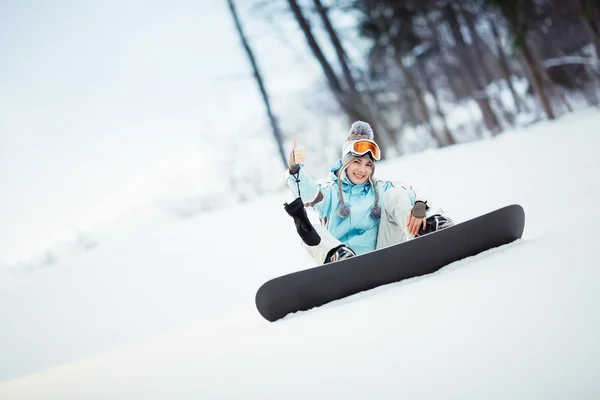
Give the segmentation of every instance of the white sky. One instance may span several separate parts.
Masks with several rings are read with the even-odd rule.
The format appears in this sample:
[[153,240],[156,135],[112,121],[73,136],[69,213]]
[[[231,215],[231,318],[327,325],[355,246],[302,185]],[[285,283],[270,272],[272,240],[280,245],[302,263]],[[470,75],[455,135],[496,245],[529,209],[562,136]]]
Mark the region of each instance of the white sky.
[[[173,177],[188,173],[196,187],[211,187],[217,179],[215,165],[225,158],[208,158],[216,152],[208,147],[207,138],[219,138],[219,143],[230,143],[245,134],[254,135],[265,125],[264,109],[246,57],[224,0],[126,1],[26,1],[0,1],[0,189],[0,262],[21,257],[34,249],[41,249],[88,226],[112,217],[167,190]],[[290,38],[274,34],[273,27],[247,9],[239,8],[240,16],[253,42],[273,96],[288,94],[313,82],[309,72],[318,70],[308,61],[305,45],[285,45]],[[261,160],[280,168],[278,156],[270,150],[271,160]],[[270,146],[269,131],[263,134]]]

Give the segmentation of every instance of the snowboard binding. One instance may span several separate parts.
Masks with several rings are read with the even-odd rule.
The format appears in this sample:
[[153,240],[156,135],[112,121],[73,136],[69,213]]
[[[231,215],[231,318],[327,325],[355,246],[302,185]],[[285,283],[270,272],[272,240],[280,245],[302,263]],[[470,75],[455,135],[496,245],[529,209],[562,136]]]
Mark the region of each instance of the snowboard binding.
[[325,260],[325,264],[343,260],[356,256],[355,252],[350,248],[344,245],[341,245],[336,248],[332,249],[328,254]]
[[283,204],[286,211],[294,220],[297,232],[303,241],[309,246],[315,246],[321,243],[321,239],[308,218],[304,205],[300,197],[298,197],[292,202]]
[[421,236],[443,229],[447,228],[454,225],[454,223],[451,219],[440,214],[434,214],[426,219],[426,224],[425,228],[420,228],[418,235]]

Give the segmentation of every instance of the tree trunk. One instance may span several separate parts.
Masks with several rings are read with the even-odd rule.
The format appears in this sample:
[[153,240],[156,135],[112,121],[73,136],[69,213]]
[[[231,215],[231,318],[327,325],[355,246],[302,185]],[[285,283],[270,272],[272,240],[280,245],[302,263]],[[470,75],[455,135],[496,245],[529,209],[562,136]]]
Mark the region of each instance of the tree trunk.
[[359,119],[368,120],[375,130],[387,139],[389,145],[393,147],[400,153],[400,149],[397,145],[392,133],[385,125],[381,118],[375,116],[376,111],[371,108],[357,89],[356,82],[353,76],[348,60],[347,54],[329,17],[327,9],[320,0],[312,0],[327,32],[336,54],[337,59],[342,71],[347,87],[346,95],[344,97],[346,101],[354,107],[362,110],[361,113],[365,117]]
[[597,59],[600,59],[600,21],[598,21],[600,11],[598,6],[595,0],[580,0],[580,4],[581,8],[580,13],[580,17],[585,25],[590,35],[592,41],[595,47]]
[[[600,71],[594,71],[594,67],[586,66],[586,72],[591,80],[589,84],[584,84],[582,90],[585,97],[589,104],[596,107],[600,106],[600,99],[598,98],[599,90],[598,92],[599,85]],[[577,54],[579,57],[584,58],[587,56],[582,49],[578,49]]]
[[548,73],[540,63],[538,67],[544,80],[548,86],[552,91],[554,93],[558,96],[565,106],[569,112],[574,112],[566,97],[564,93],[564,89],[555,83]]
[[[495,80],[495,73],[490,68],[486,62],[486,54],[490,54],[490,58],[496,59],[495,55],[480,36],[476,29],[475,22],[473,15],[466,10],[461,5],[461,14],[466,22],[468,32],[473,39],[473,43],[470,47],[474,52],[476,59],[480,60],[481,70],[486,81],[486,86],[494,82]],[[494,102],[501,116],[512,126],[514,126],[515,118],[514,114],[507,109],[501,98],[497,98],[494,96],[489,99]],[[500,63],[496,60],[496,66]]]
[[313,54],[320,64],[330,87],[337,96],[343,93],[341,85],[333,69],[322,51],[313,34],[309,23],[304,16],[296,0],[288,0],[288,3],[302,31]]
[[519,54],[527,71],[534,90],[542,105],[542,107],[549,120],[554,120],[555,116],[549,99],[544,89],[542,74],[536,64],[528,44],[524,41],[518,49]]
[[414,108],[414,93],[409,90],[400,90],[400,93],[398,93],[399,99],[398,103],[400,104],[404,103],[406,105],[405,110],[403,114],[403,119],[407,121],[408,125],[413,126],[419,125],[422,121],[416,114]]
[[497,28],[496,24],[491,18],[489,21],[493,37],[496,43],[498,54],[498,59],[500,68],[504,76],[504,78],[511,93],[517,112],[520,113],[523,109],[528,113],[530,111],[525,103],[517,93],[512,82],[511,77],[511,73],[508,61],[502,45],[500,35]]
[[439,35],[439,32],[436,25],[432,19],[433,18],[430,12],[426,12],[425,17],[427,21],[428,27],[432,34],[432,39],[435,46],[438,52],[441,61],[440,66],[446,78],[449,87],[453,94],[453,99],[461,99],[460,92],[457,87],[453,73],[449,70],[448,64],[445,58],[443,53],[443,49]]
[[[358,120],[368,121],[376,130],[382,133],[385,139],[385,144],[392,145],[399,151],[394,140],[378,121],[373,118],[367,105],[362,102],[357,92],[350,92],[344,91],[340,81],[316,40],[308,21],[304,16],[296,0],[288,0],[288,3],[302,31],[313,54],[321,66],[327,80],[328,84],[341,108],[351,122]],[[385,153],[383,143],[379,143],[382,148],[382,154]]]
[[352,75],[352,73],[347,60],[348,60],[346,53],[340,40],[334,28],[328,15],[327,9],[325,8],[320,0],[313,0],[317,11],[320,16],[330,39],[335,50],[338,61],[341,67],[348,87],[351,91],[356,92],[356,83]]
[[396,64],[404,75],[405,80],[415,97],[420,114],[419,122],[425,125],[426,129],[439,147],[443,147],[445,145],[435,130],[431,122],[431,118],[430,113],[424,98],[424,94],[411,71],[405,66],[402,57],[402,52],[399,46],[399,40],[392,36],[389,21],[385,16],[380,16],[378,22],[382,31],[387,36],[388,42],[391,46],[394,52],[394,57]]
[[258,85],[266,109],[267,115],[271,125],[273,133],[284,168],[287,168],[288,160],[283,145],[283,136],[277,120],[272,110],[268,94],[260,70],[258,66],[251,47],[246,37],[237,14],[236,8],[232,0],[227,0],[236,28],[240,36],[241,41],[252,67],[254,76]]
[[490,68],[486,61],[486,53],[493,54],[486,44],[480,36],[476,29],[474,18],[472,14],[465,10],[463,6],[461,6],[461,14],[465,20],[467,29],[473,41],[472,45],[470,47],[474,52],[479,61],[480,69],[485,80],[485,84],[486,86],[494,81],[495,74]]
[[428,131],[434,139],[439,148],[444,146],[444,144],[435,130],[431,122],[430,112],[424,99],[424,95],[415,78],[411,71],[404,65],[401,55],[396,51],[395,57],[397,64],[401,70],[409,87],[410,87],[415,96],[421,115],[421,122],[424,123]]
[[528,43],[528,26],[524,11],[525,6],[532,6],[532,3],[527,3],[523,0],[509,2],[502,0],[492,1],[500,11],[508,23],[509,29],[514,41],[517,52],[526,71],[531,85],[539,100],[546,115],[549,120],[554,120],[555,116],[551,104],[551,102],[544,88],[543,73],[534,56]]
[[439,100],[437,92],[434,88],[432,83],[431,78],[427,70],[427,66],[425,61],[421,58],[418,59],[419,65],[419,69],[421,73],[422,79],[424,81],[427,91],[430,92],[434,100],[435,105],[436,109],[436,113],[442,122],[443,126],[443,142],[448,145],[453,145],[457,143],[452,133],[448,127],[446,116],[442,110]]
[[450,26],[451,34],[455,42],[460,61],[468,75],[465,80],[470,89],[471,94],[478,105],[482,113],[486,127],[494,135],[500,133],[501,129],[498,119],[493,110],[483,84],[480,77],[480,72],[476,66],[478,62],[471,54],[468,49],[460,28],[460,24],[458,20],[457,15],[452,5],[450,4],[444,6],[444,14]]
[[[393,49],[396,62],[401,71],[402,71],[406,81],[414,94],[421,114],[420,123],[425,123],[428,131],[439,146],[441,145],[436,133],[431,123],[429,112],[426,104],[423,98],[423,94],[410,70],[406,68],[403,62],[400,50],[398,47],[398,41],[394,38],[390,36],[390,27],[386,17],[382,15],[376,21],[382,33],[386,35],[388,43]],[[400,95],[407,97],[406,91]],[[407,105],[411,108],[411,103],[407,101]],[[398,153],[401,154],[401,149],[398,148]],[[412,113],[412,109],[408,111]]]
[[[538,52],[534,52],[534,48],[529,47],[531,55],[536,67],[540,74],[543,80],[543,85],[550,89],[551,93],[558,97],[557,98],[561,100],[566,107],[569,112],[573,111],[565,96],[563,88],[556,84],[556,83],[552,78],[541,61],[541,57]],[[542,40],[543,40],[538,33],[532,32],[529,36],[533,39],[533,43],[537,43]]]

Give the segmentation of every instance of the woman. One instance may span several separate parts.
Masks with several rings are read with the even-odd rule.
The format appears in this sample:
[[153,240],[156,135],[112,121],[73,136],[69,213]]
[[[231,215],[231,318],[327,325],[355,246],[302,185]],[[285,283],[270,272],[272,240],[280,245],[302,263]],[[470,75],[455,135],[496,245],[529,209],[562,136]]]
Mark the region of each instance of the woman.
[[381,157],[381,152],[374,138],[373,131],[367,122],[357,121],[352,124],[348,138],[342,147],[341,159],[331,168],[330,179],[324,184],[318,184],[306,170],[304,163],[307,150],[298,147],[294,138],[286,176],[287,183],[296,196],[300,197],[305,206],[312,208],[318,213],[322,225],[314,227],[320,237],[320,244],[313,246],[305,246],[317,263],[321,264],[336,261],[399,243],[421,234],[451,226],[452,221],[437,214],[427,219],[427,212],[431,207],[429,200],[416,194],[412,187],[401,182],[379,181],[374,178],[375,164]]

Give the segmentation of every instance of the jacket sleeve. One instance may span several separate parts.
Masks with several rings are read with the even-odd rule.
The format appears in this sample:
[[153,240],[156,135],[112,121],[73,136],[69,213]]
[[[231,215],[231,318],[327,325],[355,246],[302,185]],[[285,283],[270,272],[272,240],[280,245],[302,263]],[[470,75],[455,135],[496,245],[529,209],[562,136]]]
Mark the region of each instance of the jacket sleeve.
[[433,207],[433,203],[429,197],[425,196],[421,189],[417,187],[406,182],[400,181],[387,181],[383,189],[386,190],[390,187],[400,187],[405,189],[413,205],[418,201],[425,202],[427,210],[431,209]]
[[414,206],[415,202],[420,201],[425,203],[428,210],[432,208],[433,204],[430,198],[426,196],[420,188],[413,185],[408,184],[407,189],[409,192],[413,204]]
[[297,197],[300,196],[303,202],[307,207],[311,207],[318,213],[321,218],[328,216],[331,211],[331,205],[332,193],[334,185],[330,184],[320,185],[314,179],[306,170],[303,164],[300,164],[300,167],[297,173],[293,174],[289,170],[286,170],[286,182],[288,186]]

